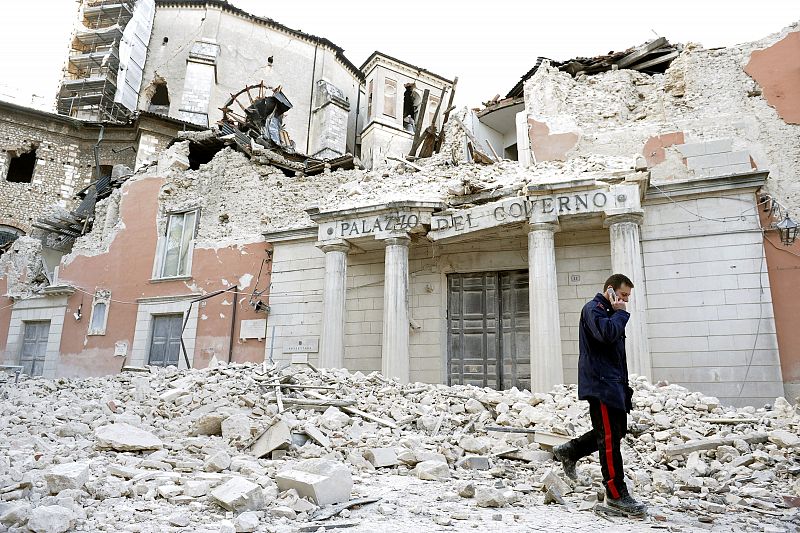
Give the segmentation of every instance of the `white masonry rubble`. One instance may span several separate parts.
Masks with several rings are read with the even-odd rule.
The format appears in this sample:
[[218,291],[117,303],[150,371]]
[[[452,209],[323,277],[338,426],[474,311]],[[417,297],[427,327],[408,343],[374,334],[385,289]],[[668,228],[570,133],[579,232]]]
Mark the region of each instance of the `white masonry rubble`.
[[[81,380],[22,379],[17,386],[5,384],[0,407],[0,524],[11,531],[150,531],[180,528],[196,531],[266,531],[288,533],[339,519],[356,523],[356,531],[390,530],[411,533],[447,523],[470,529],[496,524],[501,532],[526,524],[549,524],[557,532],[560,522],[585,530],[602,530],[609,522],[588,511],[604,509],[596,494],[600,487],[600,469],[596,455],[578,463],[580,483],[571,483],[552,459],[551,447],[589,429],[587,404],[577,400],[575,386],[558,385],[548,393],[402,382],[379,375],[287,365],[219,364],[208,369],[181,371],[171,368]],[[648,502],[652,519],[677,528],[692,528],[700,519],[726,529],[791,531],[800,526],[800,468],[795,459],[800,448],[800,415],[796,406],[779,397],[768,408],[726,408],[715,398],[664,383],[652,384],[642,377],[635,379],[631,432],[623,447],[627,485],[634,494]],[[262,457],[257,444],[274,427],[281,447]],[[166,400],[177,389],[189,391],[185,403]],[[144,394],[134,385],[146,375],[151,388]],[[278,406],[273,384],[281,383],[283,411]],[[77,421],[90,429],[72,432]],[[128,440],[117,430],[127,426]]]

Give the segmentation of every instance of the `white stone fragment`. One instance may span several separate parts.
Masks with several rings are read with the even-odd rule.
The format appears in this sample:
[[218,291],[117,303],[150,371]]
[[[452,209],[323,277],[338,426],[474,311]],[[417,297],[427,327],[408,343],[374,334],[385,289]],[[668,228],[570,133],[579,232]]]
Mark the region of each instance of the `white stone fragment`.
[[424,480],[438,481],[448,479],[452,476],[448,464],[445,462],[428,460],[418,463],[415,468],[415,471],[418,478]]
[[85,463],[67,463],[54,466],[50,471],[45,474],[45,478],[50,494],[56,494],[63,490],[70,489],[82,489],[89,476],[89,465]]
[[242,477],[235,476],[222,485],[213,490],[210,495],[211,499],[227,510],[237,512],[255,510],[261,509],[265,503],[264,495],[260,486]]
[[782,448],[792,448],[800,445],[800,435],[783,429],[776,429],[768,433],[768,439]]
[[349,501],[353,485],[352,476],[349,469],[345,464],[325,459],[309,459],[299,463],[292,469],[278,473],[275,480],[280,491],[295,489],[300,496],[309,499],[320,506]]
[[28,528],[35,533],[62,533],[71,530],[75,523],[76,517],[75,513],[71,509],[58,505],[49,505],[35,508],[31,513],[27,525]]
[[234,525],[236,533],[252,533],[258,528],[259,522],[258,515],[254,512],[249,511],[239,514],[234,521]]
[[96,428],[95,433],[96,442],[99,448],[107,448],[119,451],[134,451],[158,449],[162,448],[163,444],[159,438],[147,431],[130,425],[125,423],[116,423]]
[[364,457],[376,468],[397,466],[398,462],[398,457],[394,448],[372,448],[364,452]]

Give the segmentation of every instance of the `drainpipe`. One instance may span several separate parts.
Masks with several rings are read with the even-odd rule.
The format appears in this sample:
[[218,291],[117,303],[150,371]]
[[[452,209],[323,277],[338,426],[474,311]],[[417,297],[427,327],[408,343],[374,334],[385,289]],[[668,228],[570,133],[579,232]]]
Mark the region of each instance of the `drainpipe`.
[[319,43],[315,44],[313,65],[312,70],[312,74],[309,107],[309,113],[307,129],[307,139],[306,154],[308,154],[310,149],[311,123],[312,117],[313,104],[313,100],[315,80],[315,75],[317,58],[317,54]]
[[104,125],[102,122],[100,125],[100,131],[97,142],[93,147],[93,151],[95,166],[95,177],[97,183],[101,177],[100,173],[99,148],[104,136]]
[[238,300],[238,284],[233,289],[233,296],[234,294],[233,303],[232,318],[231,322],[230,335],[228,357],[227,362],[231,363],[232,359],[232,355],[234,339],[236,319],[237,314]]
[[356,112],[354,132],[353,146],[353,155],[360,158],[360,153],[356,154],[356,147],[358,138],[360,134],[359,129],[359,123],[358,123],[360,111],[360,100],[361,90],[360,79],[357,88],[357,97]]

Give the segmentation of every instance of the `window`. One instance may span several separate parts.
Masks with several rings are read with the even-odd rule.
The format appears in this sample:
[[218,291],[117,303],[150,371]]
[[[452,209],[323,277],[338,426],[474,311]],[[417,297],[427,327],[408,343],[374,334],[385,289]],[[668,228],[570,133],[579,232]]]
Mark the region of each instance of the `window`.
[[368,85],[367,108],[367,119],[370,119],[372,117],[373,103],[373,80],[370,80]]
[[397,88],[397,82],[387,77],[384,81],[384,97],[383,114],[391,117],[396,118]]
[[[439,101],[439,97],[431,95],[428,100],[427,104],[426,115],[427,126],[433,125],[433,117],[436,112]],[[438,122],[438,116],[437,119]]]
[[36,155],[36,150],[35,148],[25,153],[19,154],[13,152],[9,152],[10,160],[6,180],[15,183],[31,183],[33,176],[37,160]]
[[88,333],[88,335],[105,335],[109,306],[111,298],[111,294],[109,290],[102,289],[96,291],[93,301],[91,318]]
[[148,111],[160,114],[168,114],[169,110],[170,102],[166,83],[159,83],[154,86],[154,92],[151,98]]
[[190,275],[191,265],[191,259],[197,219],[197,211],[190,211],[186,212],[169,214],[166,237],[163,243],[160,268],[158,274],[159,278],[186,276]]
[[414,134],[415,128],[415,120],[416,122],[418,108],[420,104],[421,98],[418,93],[414,89],[414,83],[406,83],[403,98],[403,121],[404,129]]

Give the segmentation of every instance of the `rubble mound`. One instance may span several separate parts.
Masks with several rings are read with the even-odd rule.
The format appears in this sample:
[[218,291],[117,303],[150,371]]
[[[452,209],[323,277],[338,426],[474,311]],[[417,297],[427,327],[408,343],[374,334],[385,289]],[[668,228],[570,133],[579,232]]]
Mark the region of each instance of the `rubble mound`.
[[588,404],[578,400],[574,385],[560,385],[549,393],[416,383],[404,385],[379,375],[302,365],[228,364],[213,362],[209,368],[190,370],[151,367],[110,376],[84,379],[10,379],[0,386],[0,525],[10,531],[179,531],[316,531],[321,527],[351,525],[351,531],[417,531],[452,525],[465,530],[510,531],[526,522],[596,531],[608,527],[606,521],[625,521],[627,531],[650,530],[649,523],[676,530],[706,522],[726,530],[793,531],[800,525],[800,413],[782,397],[763,409],[723,407],[717,399],[673,385],[634,379],[634,405],[623,453],[630,491],[648,503],[651,515],[642,523],[629,523],[603,506],[600,467],[595,455],[579,462],[577,484],[566,478],[550,452],[552,447],[589,429]]

